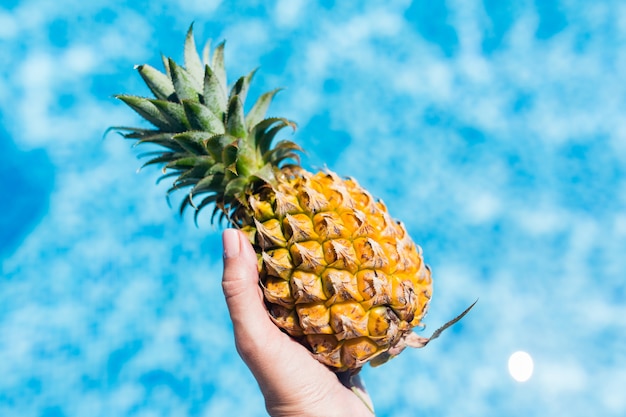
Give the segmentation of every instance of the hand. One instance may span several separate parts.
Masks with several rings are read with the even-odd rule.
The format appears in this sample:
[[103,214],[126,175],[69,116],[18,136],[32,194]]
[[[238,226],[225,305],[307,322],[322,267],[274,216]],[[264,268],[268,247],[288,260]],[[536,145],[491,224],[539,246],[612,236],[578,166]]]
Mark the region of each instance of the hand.
[[257,259],[255,252],[245,236],[237,230],[229,229],[223,232],[224,260],[223,289],[233,325],[237,351],[249,368],[256,379],[265,398],[266,407],[269,414],[274,417],[339,416],[373,416],[371,401],[357,376],[337,375],[315,359],[307,349],[281,331],[271,320],[264,305],[262,291],[258,284]]

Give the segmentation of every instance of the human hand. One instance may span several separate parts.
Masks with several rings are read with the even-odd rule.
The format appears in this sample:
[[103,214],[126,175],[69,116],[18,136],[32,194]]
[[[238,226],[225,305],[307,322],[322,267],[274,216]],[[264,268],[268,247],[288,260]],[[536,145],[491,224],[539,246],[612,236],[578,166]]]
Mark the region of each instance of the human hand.
[[346,374],[336,374],[317,361],[307,349],[281,331],[271,320],[264,305],[262,291],[258,284],[257,256],[244,234],[234,229],[226,229],[223,234],[224,260],[223,289],[233,325],[237,351],[254,375],[265,398],[266,407],[269,414],[274,417],[341,416],[373,416],[371,401],[357,376],[350,377]]

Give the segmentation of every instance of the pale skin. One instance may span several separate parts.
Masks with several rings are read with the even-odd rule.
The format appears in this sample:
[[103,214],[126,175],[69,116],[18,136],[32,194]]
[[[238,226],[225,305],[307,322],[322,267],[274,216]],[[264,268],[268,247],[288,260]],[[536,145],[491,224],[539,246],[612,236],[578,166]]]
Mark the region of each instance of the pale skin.
[[267,411],[271,417],[337,417],[341,416],[360,417],[372,417],[371,402],[357,377],[350,378],[346,375],[340,375],[341,379],[333,372],[313,358],[309,351],[280,330],[270,319],[264,305],[262,292],[258,284],[257,260],[255,252],[245,236],[235,229],[228,229],[223,232],[224,260],[223,289],[233,326],[237,351],[250,370],[257,381],[264,397]]

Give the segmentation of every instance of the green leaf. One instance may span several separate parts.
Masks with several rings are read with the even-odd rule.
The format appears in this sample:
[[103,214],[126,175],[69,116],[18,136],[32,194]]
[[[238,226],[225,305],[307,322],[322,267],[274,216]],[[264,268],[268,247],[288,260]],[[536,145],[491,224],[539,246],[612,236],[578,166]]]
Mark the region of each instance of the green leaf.
[[251,131],[250,135],[254,136],[254,140],[259,151],[262,154],[266,153],[270,148],[273,141],[277,133],[287,126],[291,127],[294,131],[296,128],[296,124],[288,119],[282,118],[268,118],[258,123]]
[[203,89],[204,103],[218,118],[222,118],[227,109],[226,86],[221,84],[221,82],[218,77],[207,64],[205,71]]
[[248,183],[247,179],[242,177],[229,181],[224,190],[224,195],[230,197],[245,194],[245,190]]
[[226,131],[228,134],[241,139],[245,138],[247,133],[245,123],[245,118],[244,114],[243,103],[237,95],[235,95],[230,98],[228,109],[226,125]]
[[238,150],[239,148],[236,142],[228,145],[223,149],[222,154],[222,161],[225,167],[225,169],[231,172],[236,175],[238,175],[237,167],[236,165],[238,157]]
[[189,100],[183,100],[183,105],[185,113],[192,129],[205,131],[209,134],[220,134],[224,133],[224,126],[221,120],[207,107],[195,101]]
[[274,173],[274,169],[273,164],[269,163],[264,165],[261,169],[254,173],[253,176],[263,181],[264,183],[272,185],[276,185],[276,178]]
[[168,189],[167,194],[168,199],[169,195],[173,192],[177,190],[180,190],[185,188],[192,187],[198,182],[197,178],[188,179],[184,180],[180,180],[180,176],[174,183],[174,185]]
[[157,99],[166,100],[170,98],[175,92],[173,84],[170,78],[165,74],[159,71],[150,65],[144,64],[135,67],[148,87]]
[[178,174],[179,174],[174,183],[177,187],[181,188],[190,186],[194,186],[199,181],[203,178],[203,174],[204,170],[202,166],[194,165],[193,167],[185,169],[181,169],[171,168],[176,169]]
[[271,149],[271,144],[274,139],[279,131],[283,129],[286,126],[278,125],[273,127],[268,131],[264,135],[259,147],[260,152],[263,154],[268,150]]
[[178,176],[180,174],[177,172],[169,172],[171,173],[164,174],[160,176],[159,177],[156,182],[157,185],[161,183],[163,180],[174,177]]
[[188,156],[190,157],[185,157],[177,159],[169,163],[164,167],[165,169],[184,170],[188,170],[196,166],[198,162],[198,158],[193,156]]
[[[209,196],[208,196],[203,199],[199,205],[195,206],[194,221],[197,225],[197,219],[200,212],[203,209],[207,206],[216,203],[219,195],[213,194]],[[213,217],[212,215],[211,222],[213,222]]]
[[[182,142],[189,143],[194,149],[193,153],[200,155],[210,155],[210,154],[206,146],[206,141],[210,136],[207,132],[199,131],[188,131],[175,135],[172,137],[174,141],[182,143]],[[196,146],[199,148],[195,148]],[[193,145],[190,144],[193,143]]]
[[[193,205],[192,199],[190,195],[187,195],[181,202],[181,204],[179,210],[180,215],[183,215],[186,208]],[[176,189],[170,189],[170,191],[176,191]]]
[[135,143],[135,147],[136,146],[146,143],[158,145],[166,148],[176,152],[182,151],[182,148],[172,139],[172,135],[169,133],[159,133],[161,134],[147,135],[143,137]]
[[184,58],[185,68],[194,80],[199,90],[202,83],[204,72],[203,65],[197,50],[193,34],[193,22],[189,28],[186,36],[184,48]]
[[290,141],[281,141],[272,149],[263,155],[263,159],[271,163],[275,166],[278,166],[283,161],[288,159],[292,159],[299,163],[300,155],[297,153],[303,151],[298,145]]
[[205,175],[220,175],[224,178],[224,165],[221,163],[214,163],[205,173]]
[[169,60],[165,55],[161,54],[161,58],[165,71],[166,76],[171,80],[172,78],[172,74],[170,69]]
[[205,43],[202,53],[202,61],[203,65],[210,65],[210,53],[211,41],[209,38]]
[[230,94],[230,98],[235,97],[233,96],[238,96],[242,103],[246,103],[245,102],[251,81],[255,74],[257,70],[256,68],[247,75],[240,77],[235,84],[231,90]]
[[159,129],[165,131],[170,131],[171,127],[168,121],[154,104],[148,99],[136,96],[124,95],[117,95],[115,97],[121,100],[135,111],[142,117]]
[[154,104],[165,118],[168,122],[171,127],[172,131],[184,131],[190,129],[190,125],[186,117],[185,112],[183,108],[179,103],[163,100],[151,100],[152,104]]
[[176,154],[168,152],[169,153],[165,153],[158,157],[151,159],[145,163],[140,167],[140,170],[148,166],[158,164],[166,164],[172,161],[173,160],[179,158]]
[[196,86],[190,74],[183,68],[178,65],[170,58],[168,61],[174,87],[179,100],[179,101],[188,100],[198,101],[200,87]]
[[125,139],[136,140],[132,147],[147,143],[164,147],[175,152],[184,151],[172,138],[172,133],[166,132],[162,132],[158,130],[122,127],[117,127],[114,129],[123,130],[127,130],[130,132],[122,134]]
[[222,157],[224,149],[228,146],[234,143],[236,144],[237,139],[231,136],[223,134],[219,134],[211,137],[205,141],[205,145],[210,154],[218,161],[223,161]]
[[163,133],[157,129],[150,129],[134,127],[122,126],[110,126],[105,132],[104,136],[108,135],[111,131],[115,131],[126,139],[139,139],[154,135],[171,135],[168,133]]
[[202,140],[198,141],[193,135],[184,133],[174,136],[173,139],[178,143],[186,150],[194,155],[208,155],[208,152],[204,145]]
[[263,94],[259,98],[255,103],[252,108],[248,113],[245,119],[246,125],[250,128],[255,126],[264,119],[267,111],[274,97],[281,89],[279,88],[272,91]]
[[213,71],[218,79],[221,85],[226,86],[227,82],[224,60],[224,50],[225,42],[221,42],[216,48],[213,53],[211,67]]
[[191,196],[197,195],[208,192],[218,192],[221,188],[221,181],[219,176],[215,175],[210,175],[205,177],[196,184],[190,192]]

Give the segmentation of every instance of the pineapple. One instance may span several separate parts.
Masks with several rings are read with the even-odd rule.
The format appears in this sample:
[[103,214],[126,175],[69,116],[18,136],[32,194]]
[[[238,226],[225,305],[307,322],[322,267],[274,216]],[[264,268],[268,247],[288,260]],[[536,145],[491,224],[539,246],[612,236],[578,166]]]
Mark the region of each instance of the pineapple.
[[189,189],[180,210],[193,207],[196,217],[204,207],[213,206],[211,221],[217,216],[246,233],[258,256],[260,281],[269,315],[275,324],[310,350],[316,359],[336,372],[357,372],[366,363],[378,365],[401,352],[406,346],[421,347],[464,314],[447,324],[430,338],[418,337],[411,329],[421,326],[432,294],[431,271],[424,262],[421,250],[411,239],[402,223],[393,220],[383,202],[374,198],[352,178],[343,178],[329,170],[311,173],[299,166],[299,146],[285,139],[272,146],[277,134],[284,128],[295,128],[295,123],[285,118],[264,116],[278,89],[261,95],[248,112],[244,113],[244,103],[254,72],[240,78],[228,90],[224,62],[224,43],[218,44],[211,55],[208,43],[200,57],[190,26],[184,46],[184,67],[163,56],[165,73],[145,64],[135,67],[155,98],[121,95],[116,96],[151,124],[149,128],[115,127],[123,136],[138,143],[158,145],[159,149],[144,165],[162,165],[164,177],[175,177],[170,190]]

